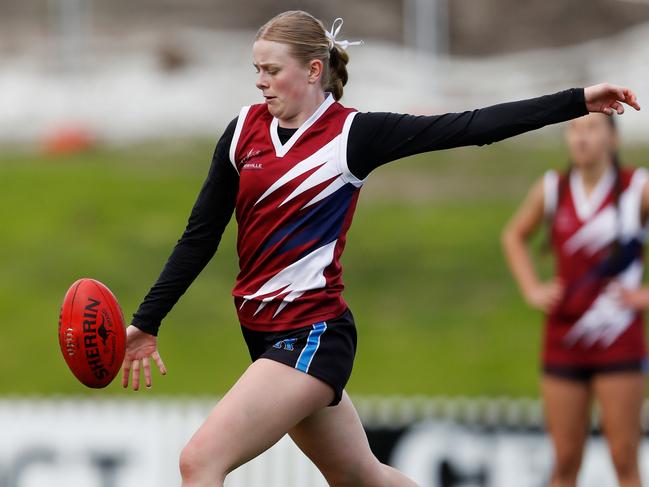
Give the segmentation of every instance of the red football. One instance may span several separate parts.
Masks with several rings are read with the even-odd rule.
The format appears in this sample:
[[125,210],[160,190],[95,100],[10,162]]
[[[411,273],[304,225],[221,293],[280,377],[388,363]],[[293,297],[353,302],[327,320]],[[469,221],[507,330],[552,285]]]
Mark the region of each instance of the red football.
[[59,344],[67,365],[80,382],[91,388],[102,388],[108,385],[119,372],[124,358],[126,341],[123,314],[115,297],[105,285],[94,279],[84,278],[75,282],[66,293],[61,309],[59,320]]

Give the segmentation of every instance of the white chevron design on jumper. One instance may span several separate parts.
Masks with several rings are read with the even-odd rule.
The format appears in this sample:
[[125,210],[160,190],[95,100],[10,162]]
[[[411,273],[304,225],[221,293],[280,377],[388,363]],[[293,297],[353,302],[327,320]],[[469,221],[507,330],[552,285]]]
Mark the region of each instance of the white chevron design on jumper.
[[608,286],[597,298],[590,307],[572,327],[564,339],[568,345],[572,345],[581,340],[589,347],[600,341],[603,346],[608,347],[629,327],[635,318],[637,312],[623,305],[620,298],[620,286],[630,289],[636,289],[642,281],[643,265],[641,261],[636,261],[617,277],[618,281]]
[[273,318],[289,303],[292,302],[307,291],[317,289],[324,288],[327,280],[324,276],[324,270],[333,260],[337,240],[315,250],[282,270],[266,282],[257,292],[245,296],[240,309],[250,300],[266,295],[256,310],[255,315],[263,309],[268,303],[285,294]]
[[289,182],[308,171],[320,166],[321,167],[305,180],[282,204],[325,181],[342,173],[337,166],[337,153],[340,135],[339,135],[313,154],[297,164],[271,185],[261,197],[256,201],[255,206],[271,194]]
[[573,254],[583,248],[591,255],[600,250],[614,241],[616,237],[616,229],[617,213],[614,207],[609,205],[597,214],[585,224],[564,244],[567,251]]
[[[341,177],[341,173],[337,167],[334,161],[328,161],[314,172],[297,187],[280,205],[281,206],[308,190],[326,181],[337,177],[337,179],[333,180],[327,187],[307,204],[304,207],[308,206],[324,198],[325,196],[334,192],[345,184]],[[329,189],[333,186],[335,187],[331,190]]]

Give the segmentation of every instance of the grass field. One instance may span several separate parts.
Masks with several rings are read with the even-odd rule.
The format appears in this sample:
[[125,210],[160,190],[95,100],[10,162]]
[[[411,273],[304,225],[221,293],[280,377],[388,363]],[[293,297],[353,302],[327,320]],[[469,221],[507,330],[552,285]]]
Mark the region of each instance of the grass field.
[[[506,269],[499,246],[499,231],[532,181],[548,167],[563,167],[566,155],[562,146],[546,147],[528,136],[515,142],[429,154],[383,167],[371,176],[364,188],[343,259],[347,297],[359,327],[359,347],[355,369],[348,390],[353,393],[536,395],[541,316],[524,306]],[[0,307],[2,327],[0,346],[0,394],[123,394],[116,382],[105,391],[88,391],[78,384],[66,367],[57,345],[58,308],[68,286],[80,276],[94,277],[108,284],[119,298],[127,317],[131,315],[159,272],[182,229],[210,162],[211,143],[182,141],[107,149],[70,157],[44,157],[32,152],[9,150],[0,151],[0,206],[4,215],[0,227]],[[229,227],[216,256],[165,321],[158,344],[170,372],[166,378],[155,377],[154,389],[141,395],[220,394],[230,386],[249,362],[229,293],[237,271],[234,221]],[[626,149],[623,159],[639,164],[648,160],[649,148]],[[545,274],[552,267],[549,258],[540,258]]]

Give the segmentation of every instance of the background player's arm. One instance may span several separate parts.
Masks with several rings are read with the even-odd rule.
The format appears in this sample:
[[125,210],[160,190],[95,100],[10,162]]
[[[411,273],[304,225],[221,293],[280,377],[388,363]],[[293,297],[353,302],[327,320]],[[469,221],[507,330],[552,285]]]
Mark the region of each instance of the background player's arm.
[[528,248],[528,240],[541,225],[544,218],[544,199],[543,180],[541,179],[531,189],[523,202],[502,232],[502,244],[506,260],[513,275],[527,303],[532,306],[547,312],[557,303],[563,292],[562,285],[556,280],[549,283],[542,283],[534,267]]
[[[621,288],[621,298],[623,303],[628,307],[640,310],[644,310],[649,308],[649,286],[645,285],[635,289],[631,289]],[[641,217],[643,225],[646,227],[649,222],[649,183],[647,183],[643,189],[641,205]]]

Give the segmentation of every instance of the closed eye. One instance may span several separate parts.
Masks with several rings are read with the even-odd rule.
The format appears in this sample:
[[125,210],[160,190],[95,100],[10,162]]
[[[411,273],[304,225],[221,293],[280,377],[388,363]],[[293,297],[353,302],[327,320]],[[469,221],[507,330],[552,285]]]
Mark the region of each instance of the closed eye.
[[260,73],[260,71],[264,70],[267,74],[271,75],[275,75],[281,71],[281,68],[278,67],[274,65],[262,65],[260,66],[254,63],[253,63],[256,73]]

